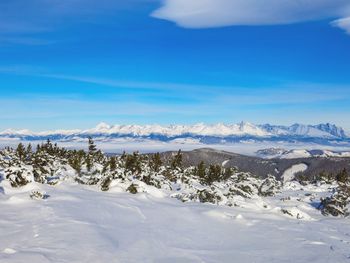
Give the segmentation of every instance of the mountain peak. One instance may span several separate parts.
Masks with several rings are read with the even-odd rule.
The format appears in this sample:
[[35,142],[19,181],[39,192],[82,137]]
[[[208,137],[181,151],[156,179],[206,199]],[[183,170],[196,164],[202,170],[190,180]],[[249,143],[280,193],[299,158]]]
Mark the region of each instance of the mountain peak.
[[256,141],[301,141],[313,141],[328,144],[333,140],[343,141],[350,144],[350,139],[342,128],[329,123],[315,125],[295,124],[288,126],[266,124],[262,125],[255,125],[251,123],[243,121],[237,124],[227,124],[221,123],[208,125],[202,123],[191,125],[171,125],[167,126],[157,125],[118,125],[112,126],[106,123],[102,122],[92,129],[81,131],[77,130],[67,131],[61,130],[57,131],[39,132],[35,133],[27,130],[15,131],[17,130],[7,130],[0,133],[0,138],[18,138],[24,140],[43,140],[47,139],[56,140],[72,140],[86,137],[87,135],[106,140],[111,140],[120,138],[141,139],[148,139],[168,142],[177,139],[195,139],[208,144],[216,142],[237,142],[249,138]]
[[318,129],[331,134],[331,135],[342,138],[346,138],[347,137],[345,132],[343,128],[335,125],[333,124],[328,123],[324,124],[315,125]]
[[104,122],[102,122],[98,124],[95,128],[96,130],[101,131],[105,131],[111,129],[111,126],[108,124]]

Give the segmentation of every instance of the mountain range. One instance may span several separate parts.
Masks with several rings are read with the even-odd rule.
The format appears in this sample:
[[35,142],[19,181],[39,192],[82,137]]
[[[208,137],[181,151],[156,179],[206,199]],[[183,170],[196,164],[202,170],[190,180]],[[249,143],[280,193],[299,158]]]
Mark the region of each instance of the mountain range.
[[314,125],[295,124],[288,126],[266,124],[262,125],[256,125],[246,122],[242,122],[237,124],[223,124],[223,123],[208,125],[203,123],[192,125],[172,125],[168,126],[154,125],[111,125],[104,123],[100,123],[94,128],[86,130],[63,130],[40,132],[33,132],[29,130],[16,130],[10,129],[0,132],[0,138],[17,139],[28,141],[36,141],[49,139],[56,141],[71,141],[85,139],[90,136],[98,140],[105,140],[105,141],[118,139],[151,140],[166,142],[177,140],[191,140],[206,144],[213,144],[217,143],[221,144],[238,142],[255,141],[309,142],[313,143],[324,144],[350,143],[350,135],[342,128],[330,123]]

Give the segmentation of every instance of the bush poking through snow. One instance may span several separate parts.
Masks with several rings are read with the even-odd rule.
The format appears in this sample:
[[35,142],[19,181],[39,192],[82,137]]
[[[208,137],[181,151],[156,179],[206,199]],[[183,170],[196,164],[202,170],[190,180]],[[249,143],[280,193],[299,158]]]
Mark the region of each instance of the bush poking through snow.
[[50,197],[49,196],[49,195],[44,192],[37,190],[33,190],[30,195],[30,198],[36,200],[44,200]]
[[125,190],[128,192],[132,194],[137,194],[138,193],[137,186],[138,185],[132,184]]
[[101,190],[104,191],[108,191],[111,183],[112,182],[112,178],[111,177],[107,177],[103,179],[101,183]]
[[339,185],[335,192],[332,196],[325,198],[321,199],[321,203],[319,208],[321,211],[323,215],[331,215],[336,217],[341,216],[345,217],[349,216],[348,207],[350,203],[350,184],[343,183],[339,183]]
[[295,207],[290,207],[292,208],[281,209],[281,212],[284,214],[299,220],[313,220],[309,215],[303,212],[297,208]]
[[281,209],[281,211],[282,213],[290,216],[293,217],[293,214],[289,211],[286,209]]
[[6,179],[8,179],[12,187],[19,187],[24,186],[33,181],[33,175],[32,170],[31,170],[26,167],[11,167],[7,169],[6,168],[5,173]]
[[[30,147],[26,148],[22,145],[18,146],[16,150],[10,148],[0,151],[0,167],[5,179],[14,187],[20,187],[32,182],[54,185],[66,178],[70,177],[80,184],[89,185],[96,185],[103,191],[109,191],[111,184],[116,185],[127,192],[131,193],[159,191],[151,187],[171,192],[170,196],[185,202],[189,201],[234,206],[238,206],[241,201],[251,202],[245,199],[257,200],[263,197],[273,196],[281,190],[282,183],[273,176],[268,176],[265,180],[248,173],[241,173],[236,169],[224,167],[220,165],[201,162],[195,167],[184,167],[183,158],[181,151],[174,154],[165,161],[159,153],[152,155],[142,155],[137,152],[130,154],[125,153],[121,156],[107,156],[97,149],[91,137],[89,140],[89,151],[78,150],[68,150],[57,146],[49,141],[38,146],[35,152]],[[344,216],[348,215],[347,209],[350,195],[348,171],[344,170],[334,176],[321,175],[314,180],[331,181],[340,185],[337,190],[332,196],[322,200],[320,208],[324,215]],[[300,211],[289,209],[283,212],[296,218],[300,216],[306,218]],[[36,191],[31,194],[32,199],[44,199],[48,197],[44,192]]]
[[194,201],[202,203],[206,203],[217,204],[222,201],[222,197],[219,194],[219,193],[211,189],[203,189],[201,190],[196,190],[196,192],[192,193],[184,193],[182,194],[180,193],[172,195],[173,198],[176,198],[181,201],[184,202]]
[[266,178],[260,186],[258,192],[259,190],[259,195],[264,197],[269,196],[274,196],[281,188],[281,182],[276,180],[277,179],[273,176],[268,176],[268,178]]
[[250,199],[253,196],[256,189],[254,186],[255,185],[233,185],[229,190],[229,194],[227,195],[237,196],[241,196],[241,197]]
[[345,184],[349,182],[350,180],[350,178],[346,169],[344,168],[343,170],[336,175],[336,178],[339,183],[341,183]]
[[222,199],[220,195],[219,195],[214,191],[206,189],[202,190],[198,190],[197,192],[197,195],[199,202],[203,203],[207,203],[218,204]]

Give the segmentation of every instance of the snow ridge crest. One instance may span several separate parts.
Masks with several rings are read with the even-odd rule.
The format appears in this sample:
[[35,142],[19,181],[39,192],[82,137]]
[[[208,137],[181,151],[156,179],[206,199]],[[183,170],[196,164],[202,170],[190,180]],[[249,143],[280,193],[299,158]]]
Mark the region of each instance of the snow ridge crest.
[[296,137],[334,139],[345,139],[349,137],[343,128],[330,123],[314,125],[294,124],[289,126],[265,124],[261,125],[257,125],[247,122],[243,122],[236,124],[226,124],[222,123],[214,124],[208,124],[200,123],[192,125],[174,125],[164,126],[156,124],[152,125],[110,125],[106,123],[100,123],[95,128],[84,130],[63,130],[40,132],[33,132],[29,130],[18,130],[8,129],[0,133],[0,137],[5,137],[18,138],[29,137],[33,139],[37,137],[54,136],[62,137],[73,136],[77,137],[96,136],[110,136],[114,135],[114,137],[123,136],[141,137],[154,136],[174,137],[179,136],[185,136],[189,137],[194,136],[238,137],[247,137],[247,136],[260,138],[279,137],[286,137],[291,136]]

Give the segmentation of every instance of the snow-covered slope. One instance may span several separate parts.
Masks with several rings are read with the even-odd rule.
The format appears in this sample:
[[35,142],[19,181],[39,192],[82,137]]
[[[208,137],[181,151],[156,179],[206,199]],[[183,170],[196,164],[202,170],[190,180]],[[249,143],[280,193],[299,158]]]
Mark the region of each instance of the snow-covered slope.
[[300,163],[292,166],[286,170],[282,176],[282,178],[284,182],[285,183],[293,180],[295,175],[296,174],[300,172],[304,172],[309,167],[306,164],[302,163]]
[[[260,177],[253,174],[218,165],[201,163],[196,167],[183,167],[182,162],[186,157],[180,153],[169,153],[169,158],[162,159],[160,155],[141,155],[137,153],[114,156],[103,155],[90,139],[88,152],[64,149],[47,142],[34,151],[21,145],[16,150],[8,149],[0,151],[0,262],[8,263],[27,262],[146,262],[223,262],[349,262],[349,236],[350,226],[347,218],[350,201],[350,184],[342,172],[336,176],[318,176],[313,183],[307,178],[290,181],[296,173],[308,168],[301,164],[293,165],[284,173],[284,184],[271,174]],[[226,157],[222,164],[228,166]]]
[[[0,232],[0,262],[6,263],[33,262],[39,263],[56,262],[121,262],[130,263],[143,262],[147,263],[156,262],[168,263],[177,262],[211,262],[215,263],[244,262],[333,262],[344,263],[349,261],[349,236],[350,226],[347,219],[323,217],[313,206],[320,196],[329,195],[327,187],[302,187],[295,183],[289,183],[282,194],[264,200],[244,200],[245,207],[229,207],[197,203],[182,203],[177,200],[150,193],[142,193],[135,195],[119,192],[117,188],[113,188],[108,192],[102,192],[91,186],[79,186],[67,180],[56,186],[33,183],[19,189],[12,189],[3,181],[0,185],[0,205],[1,209]],[[31,200],[29,195],[33,189],[46,192],[50,197],[45,200]]]
[[256,152],[257,156],[264,158],[271,159],[271,158],[290,159],[302,158],[321,157],[327,158],[328,157],[337,157],[350,158],[350,151],[343,151],[321,150],[317,150],[297,149],[287,150],[280,148],[266,148],[268,149],[263,149],[259,150]]

